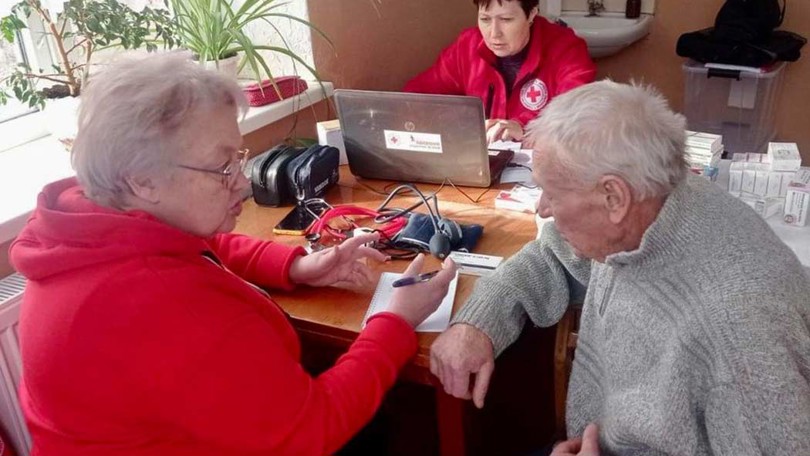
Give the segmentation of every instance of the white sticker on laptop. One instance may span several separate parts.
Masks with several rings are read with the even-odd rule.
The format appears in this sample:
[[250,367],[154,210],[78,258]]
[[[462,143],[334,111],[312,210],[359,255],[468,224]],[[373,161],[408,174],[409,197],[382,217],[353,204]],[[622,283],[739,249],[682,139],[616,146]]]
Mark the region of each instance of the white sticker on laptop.
[[401,150],[432,153],[443,153],[442,143],[440,134],[421,133],[413,132],[388,130],[384,130],[386,148],[390,150]]

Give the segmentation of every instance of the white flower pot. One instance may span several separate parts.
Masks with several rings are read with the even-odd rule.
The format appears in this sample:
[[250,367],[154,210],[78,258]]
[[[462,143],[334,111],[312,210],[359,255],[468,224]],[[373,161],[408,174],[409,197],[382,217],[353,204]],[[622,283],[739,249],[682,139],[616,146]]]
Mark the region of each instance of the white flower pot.
[[68,140],[72,141],[76,136],[78,129],[78,109],[80,102],[79,97],[65,97],[63,98],[46,100],[45,106],[43,113],[46,123],[46,127],[50,134],[58,140]]
[[217,61],[206,61],[201,63],[205,68],[217,71],[235,80],[237,79],[238,71],[238,67],[240,59],[239,54]]

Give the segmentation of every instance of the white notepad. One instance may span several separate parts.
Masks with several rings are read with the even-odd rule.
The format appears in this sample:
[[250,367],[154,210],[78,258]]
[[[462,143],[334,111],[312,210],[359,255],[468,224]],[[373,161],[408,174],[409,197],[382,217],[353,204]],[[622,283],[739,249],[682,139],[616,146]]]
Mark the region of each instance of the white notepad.
[[[446,330],[451,316],[458,278],[458,273],[456,275],[449,285],[448,292],[435,312],[422,322],[415,330],[421,332],[440,332]],[[363,321],[363,328],[368,318],[377,313],[386,311],[390,302],[394,289],[392,285],[394,281],[403,276],[403,274],[386,272],[382,274]]]

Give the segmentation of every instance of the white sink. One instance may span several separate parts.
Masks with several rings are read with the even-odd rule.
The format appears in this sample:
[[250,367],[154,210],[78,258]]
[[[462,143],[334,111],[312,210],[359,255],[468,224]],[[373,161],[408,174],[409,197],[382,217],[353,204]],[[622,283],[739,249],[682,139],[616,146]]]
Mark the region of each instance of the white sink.
[[580,37],[586,41],[590,55],[594,58],[608,56],[616,53],[647,35],[652,23],[652,16],[648,14],[642,14],[639,18],[633,19],[625,18],[623,13],[601,13],[597,16],[587,16],[588,13],[565,11],[559,18],[569,26]]

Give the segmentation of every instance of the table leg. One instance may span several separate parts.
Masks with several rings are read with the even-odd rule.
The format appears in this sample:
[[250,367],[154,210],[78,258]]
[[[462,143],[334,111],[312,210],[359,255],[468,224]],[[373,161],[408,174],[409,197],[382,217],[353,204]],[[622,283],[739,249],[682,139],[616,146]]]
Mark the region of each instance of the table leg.
[[464,410],[466,405],[465,401],[446,394],[440,386],[436,390],[436,401],[440,451],[440,455],[445,456],[465,456]]

